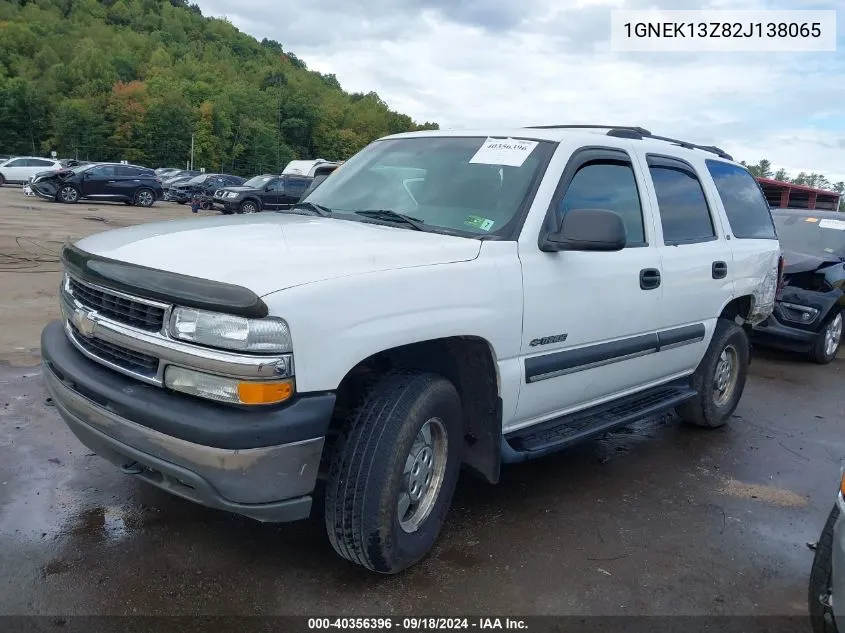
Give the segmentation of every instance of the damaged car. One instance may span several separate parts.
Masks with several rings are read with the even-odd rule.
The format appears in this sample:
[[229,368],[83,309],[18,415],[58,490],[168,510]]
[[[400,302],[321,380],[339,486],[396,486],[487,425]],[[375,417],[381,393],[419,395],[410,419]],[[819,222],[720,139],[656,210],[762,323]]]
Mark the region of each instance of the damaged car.
[[37,196],[49,200],[72,204],[82,199],[92,199],[108,201],[121,201],[126,204],[144,207],[150,207],[163,196],[162,183],[153,170],[136,165],[101,163],[80,165],[76,167],[40,174],[31,181],[30,186]]
[[783,280],[772,315],[754,329],[753,338],[755,343],[806,354],[816,363],[827,364],[835,358],[841,342],[845,304],[845,214],[836,212],[788,209],[772,209],[772,215],[776,225],[784,257]]

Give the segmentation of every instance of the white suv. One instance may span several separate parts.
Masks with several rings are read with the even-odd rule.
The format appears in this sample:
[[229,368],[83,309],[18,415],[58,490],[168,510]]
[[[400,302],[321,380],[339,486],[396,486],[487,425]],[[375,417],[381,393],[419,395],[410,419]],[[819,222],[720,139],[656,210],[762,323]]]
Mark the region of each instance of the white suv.
[[291,521],[309,516],[315,495],[324,500],[327,532],[338,555],[380,573],[396,573],[423,558],[437,539],[462,465],[495,484],[502,464],[537,457],[674,407],[685,421],[713,428],[726,423],[743,393],[749,359],[748,329],[770,315],[779,281],[779,246],[767,204],[753,176],[721,150],[654,136],[642,128],[562,127],[470,131],[429,131],[390,136],[368,145],[289,212],[200,218],[119,229],[87,237],[63,251],[62,318],[45,328],[42,337],[45,382],[62,417],[83,443],[130,474],[195,502],[267,521]]
[[57,160],[35,157],[14,157],[0,164],[0,186],[9,183],[26,184],[37,174],[46,171],[63,169],[63,165]]

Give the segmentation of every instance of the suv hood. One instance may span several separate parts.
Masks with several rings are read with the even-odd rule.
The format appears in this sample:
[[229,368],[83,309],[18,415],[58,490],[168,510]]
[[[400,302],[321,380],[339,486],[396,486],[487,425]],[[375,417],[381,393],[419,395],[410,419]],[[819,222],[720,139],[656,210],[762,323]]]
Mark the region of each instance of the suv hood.
[[252,187],[240,186],[227,186],[217,190],[217,191],[232,192],[240,193],[251,192],[257,192],[261,190]]
[[781,252],[785,260],[784,271],[784,275],[789,275],[807,272],[813,272],[832,265],[842,263],[841,259],[834,255],[826,257],[819,255],[803,253],[785,250]]
[[395,269],[468,261],[477,258],[481,247],[479,240],[352,221],[293,214],[265,212],[261,214],[188,219],[140,225],[103,232],[80,240],[76,245],[79,249],[99,256],[189,276],[243,286],[260,296],[282,289],[335,278]]

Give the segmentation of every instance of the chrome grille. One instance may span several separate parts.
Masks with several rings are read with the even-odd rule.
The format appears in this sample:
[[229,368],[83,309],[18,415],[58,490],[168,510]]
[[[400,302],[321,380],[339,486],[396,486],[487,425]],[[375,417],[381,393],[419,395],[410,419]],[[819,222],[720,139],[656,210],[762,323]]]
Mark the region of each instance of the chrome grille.
[[158,370],[159,360],[155,357],[148,355],[95,338],[88,338],[81,334],[71,323],[67,324],[78,346],[82,348],[96,358],[133,373],[152,378],[156,376]]
[[164,318],[165,308],[153,305],[121,296],[102,289],[85,284],[73,278],[69,278],[68,288],[72,296],[85,307],[121,323],[147,331],[156,332],[162,329]]

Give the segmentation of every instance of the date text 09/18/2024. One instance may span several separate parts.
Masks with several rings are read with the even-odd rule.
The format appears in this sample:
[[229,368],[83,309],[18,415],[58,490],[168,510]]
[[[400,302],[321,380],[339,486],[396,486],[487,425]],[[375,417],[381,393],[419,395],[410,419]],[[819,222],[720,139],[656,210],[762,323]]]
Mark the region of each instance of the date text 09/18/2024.
[[382,617],[364,618],[353,617],[349,618],[308,618],[308,630],[377,630],[435,631],[458,630],[528,630],[526,622],[521,619],[504,617],[447,618],[435,617],[404,617],[400,618]]

